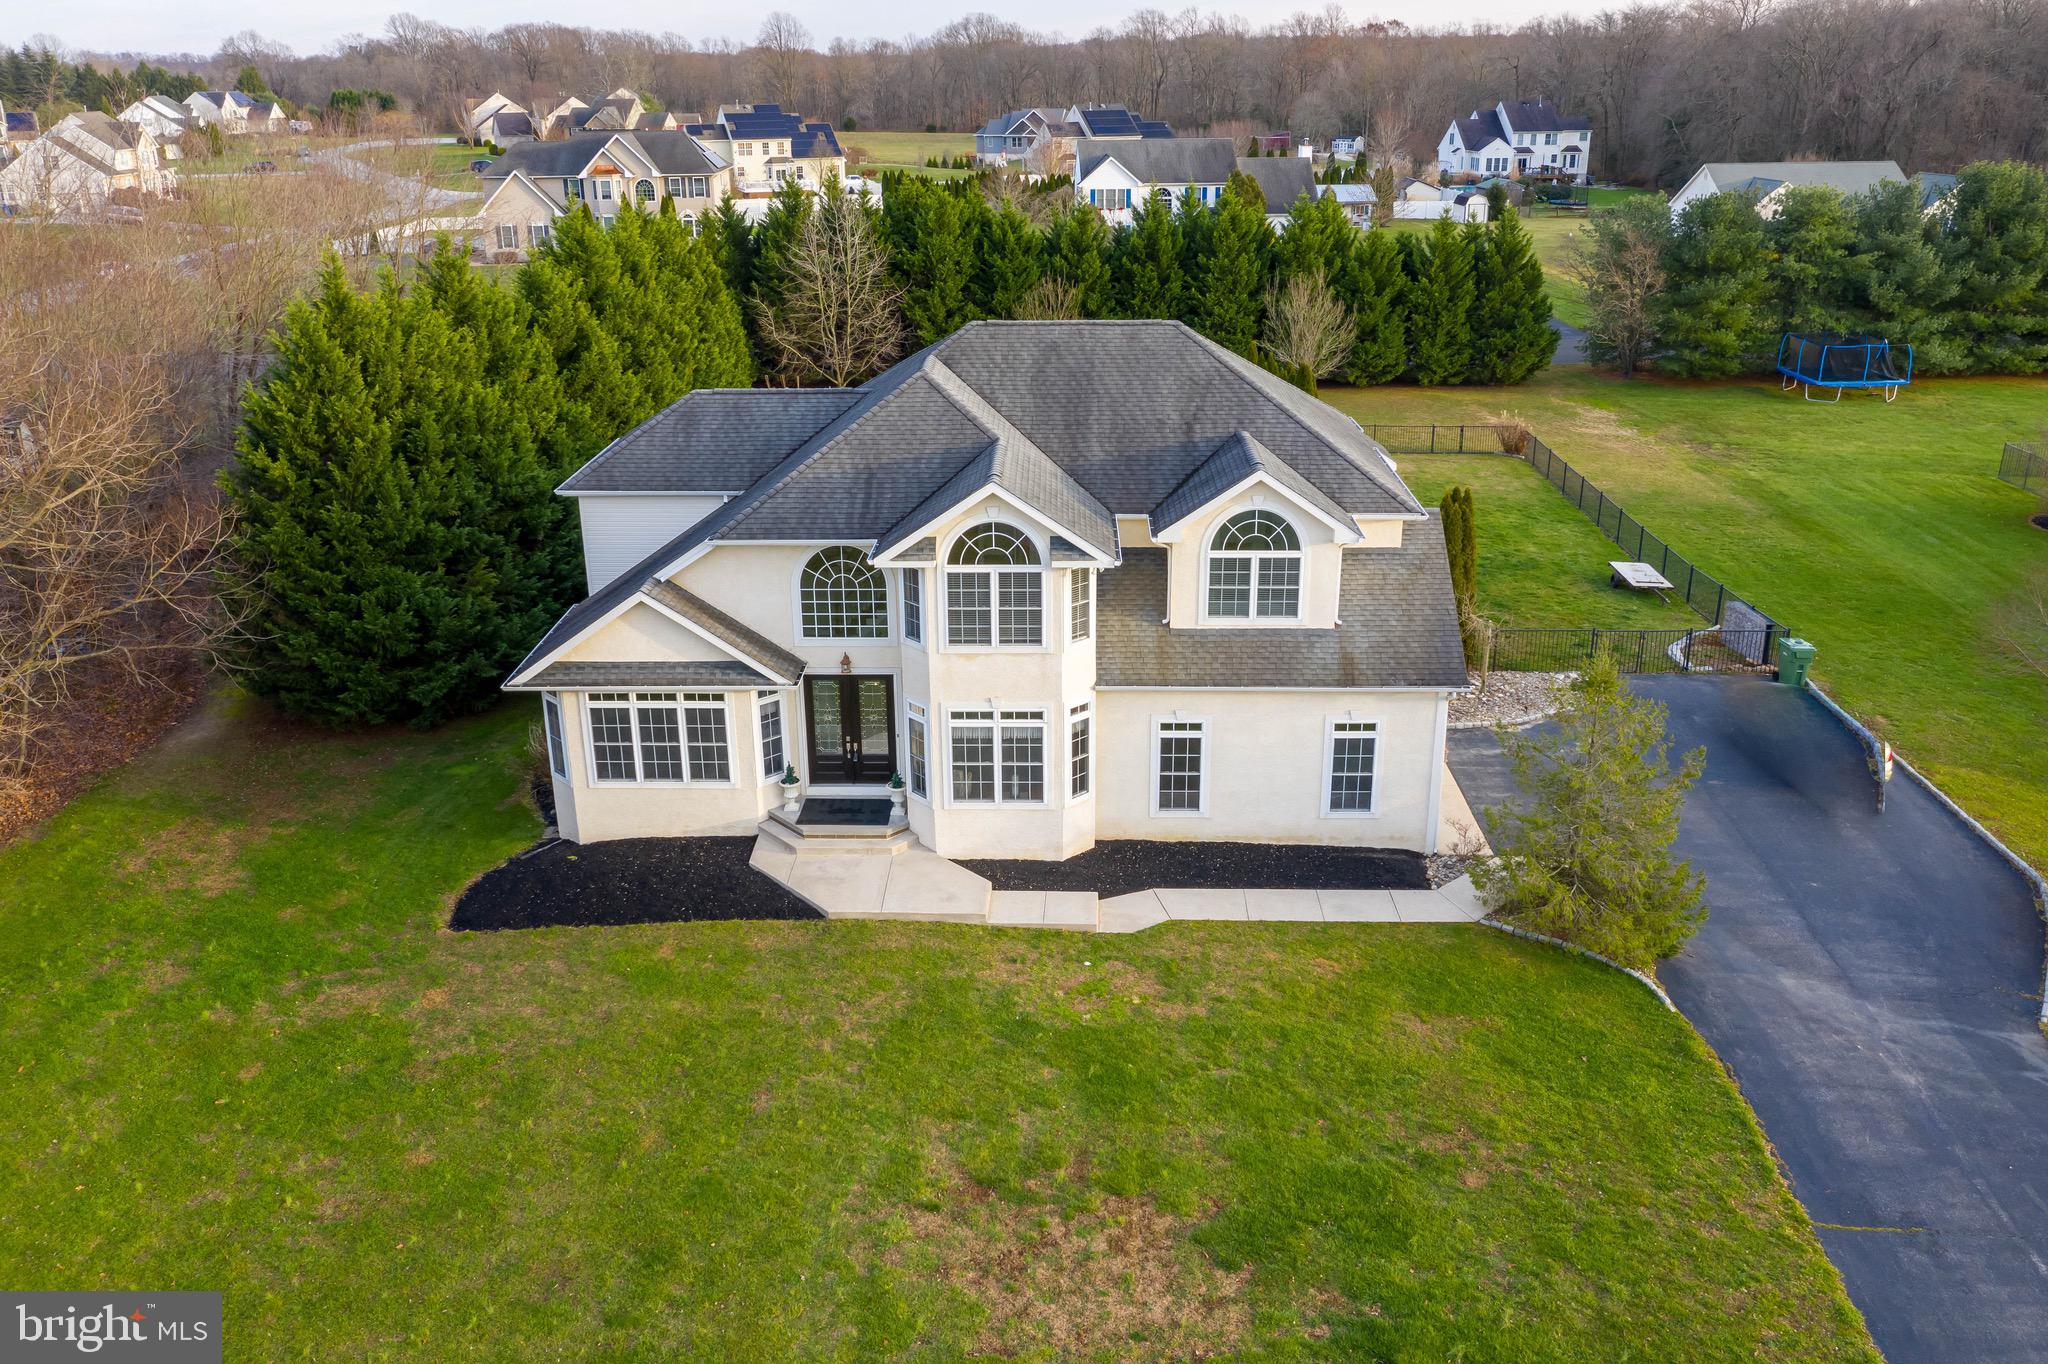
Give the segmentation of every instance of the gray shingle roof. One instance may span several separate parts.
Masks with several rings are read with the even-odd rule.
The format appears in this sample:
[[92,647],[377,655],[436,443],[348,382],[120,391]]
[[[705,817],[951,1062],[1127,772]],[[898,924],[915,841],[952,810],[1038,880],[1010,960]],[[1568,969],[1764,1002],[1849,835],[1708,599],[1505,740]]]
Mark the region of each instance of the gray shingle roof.
[[744,492],[857,400],[857,392],[843,390],[696,390],[618,438],[563,483],[564,492]]
[[1508,123],[1517,133],[1559,131],[1590,131],[1592,126],[1588,117],[1562,115],[1553,102],[1547,99],[1504,102]]
[[1235,145],[1229,138],[1163,138],[1130,139],[1077,139],[1075,146],[1077,180],[1086,178],[1106,161],[1113,159],[1142,183],[1152,185],[1223,184],[1236,166]]
[[1866,161],[1705,163],[1703,168],[1708,172],[1717,188],[1728,189],[1751,182],[1770,182],[1770,189],[1782,184],[1831,187],[1846,195],[1862,193],[1884,180],[1904,182],[1908,179],[1895,160]]
[[[763,390],[760,409],[714,394],[686,398],[638,431],[660,491],[713,481],[746,421],[768,421],[769,400],[817,405],[748,454],[764,463],[798,429],[835,402],[841,407],[735,498],[723,504],[562,618],[523,667],[627,599],[676,559],[711,541],[804,540],[876,544],[983,456],[994,469],[1000,451],[1017,496],[1085,536],[1085,521],[1114,548],[1114,512],[1147,515],[1235,432],[1244,432],[1345,513],[1420,517],[1422,509],[1379,446],[1342,414],[1176,322],[977,322],[907,358],[855,391]],[[635,464],[621,454],[610,483],[632,491]]]
[[1290,156],[1285,157],[1239,157],[1236,161],[1236,168],[1257,183],[1264,197],[1268,213],[1286,214],[1302,195],[1314,196],[1316,190],[1312,158]]
[[1170,629],[1162,621],[1167,595],[1165,550],[1128,550],[1120,567],[1098,574],[1096,652],[1099,687],[1465,687],[1467,678],[1439,522],[1432,518],[1406,525],[1401,548],[1342,552],[1343,574],[1339,600],[1340,625],[1335,629]]
[[721,168],[689,134],[681,132],[631,131],[546,142],[522,142],[506,149],[482,176],[487,181],[503,180],[518,170],[533,179],[575,177],[600,154],[613,138],[629,145],[664,174],[709,174]]
[[1497,140],[1507,141],[1507,135],[1494,109],[1485,109],[1477,112],[1473,117],[1454,120],[1462,147],[1474,151],[1482,149]]
[[1209,459],[1200,465],[1150,513],[1150,526],[1155,537],[1224,494],[1250,476],[1262,473],[1346,528],[1353,524],[1350,515],[1325,493],[1245,432],[1233,432]]
[[800,657],[690,592],[664,579],[654,578],[643,583],[642,589],[649,597],[710,633],[728,646],[776,672],[784,680],[793,681],[803,673],[804,663]]
[[603,690],[617,688],[653,688],[760,689],[780,685],[776,680],[738,662],[649,661],[645,662],[563,662],[550,665],[512,690]]

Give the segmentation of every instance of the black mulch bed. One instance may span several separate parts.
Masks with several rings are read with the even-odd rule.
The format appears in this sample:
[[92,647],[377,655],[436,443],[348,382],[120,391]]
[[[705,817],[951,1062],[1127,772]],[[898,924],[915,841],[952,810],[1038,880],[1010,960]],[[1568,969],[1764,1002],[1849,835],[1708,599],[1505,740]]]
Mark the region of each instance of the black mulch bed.
[[963,860],[960,864],[989,880],[998,890],[1094,891],[1105,898],[1155,888],[1284,889],[1423,889],[1429,886],[1426,859],[1419,853],[1394,850],[1236,842],[1178,842],[1112,839],[1063,862],[1012,860]]
[[723,920],[811,920],[825,917],[780,884],[747,865],[755,836],[632,839],[582,845],[559,840],[527,851],[479,877],[458,900],[449,924],[458,931]]

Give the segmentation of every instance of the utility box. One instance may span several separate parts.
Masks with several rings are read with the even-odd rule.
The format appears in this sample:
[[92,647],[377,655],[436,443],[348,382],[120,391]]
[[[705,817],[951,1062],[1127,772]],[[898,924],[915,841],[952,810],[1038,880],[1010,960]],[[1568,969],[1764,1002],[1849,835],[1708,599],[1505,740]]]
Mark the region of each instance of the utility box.
[[1778,650],[1778,680],[1783,684],[1795,687],[1803,687],[1807,680],[1816,650],[1812,644],[1804,640],[1787,636],[1780,640]]

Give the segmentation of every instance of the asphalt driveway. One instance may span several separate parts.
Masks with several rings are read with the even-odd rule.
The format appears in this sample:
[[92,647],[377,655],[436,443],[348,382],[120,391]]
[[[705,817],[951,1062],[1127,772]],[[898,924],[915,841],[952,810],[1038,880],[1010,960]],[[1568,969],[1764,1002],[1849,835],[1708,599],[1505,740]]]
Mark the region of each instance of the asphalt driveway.
[[[1814,698],[1760,679],[1634,678],[1635,689],[1668,705],[1678,750],[1705,744],[1707,772],[1688,800],[1678,847],[1708,877],[1709,920],[1694,941],[1659,972],[1674,999],[1733,1070],[1879,1345],[1894,1364],[1920,1361],[2048,1361],[2048,1043],[2038,1029],[2044,932],[2025,881],[1902,772],[1879,816],[1860,747]],[[1504,802],[1511,779],[1489,732],[1452,734],[1449,763],[1475,809]]]

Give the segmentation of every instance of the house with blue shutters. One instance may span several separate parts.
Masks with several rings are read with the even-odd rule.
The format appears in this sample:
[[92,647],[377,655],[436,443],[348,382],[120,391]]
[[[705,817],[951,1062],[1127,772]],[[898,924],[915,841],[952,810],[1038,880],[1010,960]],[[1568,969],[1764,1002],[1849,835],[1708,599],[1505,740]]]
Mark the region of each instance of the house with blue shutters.
[[558,489],[578,505],[589,595],[551,628],[504,684],[537,700],[560,833],[569,840],[756,833],[802,841],[821,806],[877,810],[873,834],[938,857],[1066,858],[1107,839],[1236,840],[1437,849],[1448,698],[1468,684],[1440,523],[1410,492],[1389,456],[1350,418],[1175,321],[974,322],[854,388],[695,391],[609,445]]
[[1138,205],[1152,198],[1177,207],[1187,197],[1214,209],[1233,173],[1243,172],[1259,185],[1270,222],[1280,223],[1300,196],[1315,194],[1313,163],[1308,157],[1240,157],[1232,140],[1223,138],[1177,138],[1168,140],[1132,139],[1083,139],[1076,143],[1074,173],[1076,198],[1093,206],[1114,226],[1129,223]]

